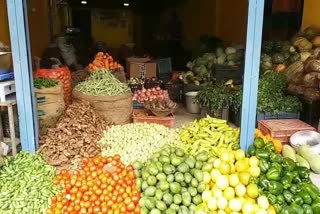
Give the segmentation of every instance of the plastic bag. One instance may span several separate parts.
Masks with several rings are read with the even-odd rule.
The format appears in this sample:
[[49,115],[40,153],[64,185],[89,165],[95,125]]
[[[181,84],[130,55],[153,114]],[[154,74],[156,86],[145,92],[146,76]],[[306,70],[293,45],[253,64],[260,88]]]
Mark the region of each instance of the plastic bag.
[[320,73],[316,72],[311,72],[313,73],[309,73],[304,76],[303,81],[303,85],[308,88],[318,88],[319,86]]

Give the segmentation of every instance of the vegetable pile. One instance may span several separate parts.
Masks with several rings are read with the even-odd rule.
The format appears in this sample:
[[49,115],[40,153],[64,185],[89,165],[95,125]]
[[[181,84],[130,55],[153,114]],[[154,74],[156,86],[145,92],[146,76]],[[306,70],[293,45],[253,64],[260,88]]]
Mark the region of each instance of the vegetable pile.
[[158,152],[154,153],[152,157],[144,164],[137,162],[134,165],[138,179],[137,177],[137,188],[141,191],[142,195],[140,202],[142,214],[181,213],[189,213],[196,210],[196,206],[202,203],[201,193],[205,190],[205,185],[203,181],[203,169],[207,169],[210,168],[210,164],[206,163],[209,157],[205,154],[201,153],[196,156],[190,156],[185,154],[183,150],[175,147],[165,146]]
[[80,102],[73,102],[73,104],[68,107],[65,113],[56,126],[56,128],[49,128],[46,136],[40,136],[40,148],[38,152],[42,154],[48,163],[55,165],[76,164],[83,157],[92,157],[99,154],[101,150],[97,143],[101,136],[104,130],[108,129],[108,123],[102,118],[95,113],[89,104]]
[[34,78],[33,83],[34,83],[34,87],[38,89],[46,88],[50,88],[54,87],[58,85],[58,81],[53,79],[43,78]]
[[133,94],[133,99],[134,101],[138,101],[140,103],[144,103],[148,101],[164,100],[165,99],[169,98],[168,92],[167,90],[163,90],[159,87],[155,87],[157,88],[146,89],[138,90]]
[[111,57],[108,53],[98,52],[95,57],[95,58],[92,63],[89,64],[88,68],[91,73],[96,72],[96,71],[101,69],[112,70],[120,70],[121,66],[120,64],[113,60],[112,55]]
[[140,209],[138,203],[140,198],[140,194],[135,186],[135,178],[133,166],[125,166],[120,160],[119,156],[105,158],[97,157],[90,159],[84,159],[80,170],[73,173],[63,170],[58,174],[55,180],[55,183],[63,188],[63,192],[51,198],[51,207],[47,210],[47,214],[64,213],[125,213],[140,214]]
[[38,155],[33,155],[26,152],[21,152],[13,158],[6,158],[3,167],[0,171],[0,213],[17,213],[21,214],[40,213],[44,213],[49,206],[49,198],[61,191],[53,183],[55,175],[56,169],[50,166]]
[[167,98],[168,99],[159,100],[147,101],[144,105],[145,108],[149,110],[157,116],[158,115],[166,116],[173,112],[176,109],[177,105],[176,103],[175,103],[171,100]]
[[96,70],[88,79],[83,82],[79,83],[75,88],[77,90],[83,93],[84,94],[98,96],[115,96],[122,95],[129,91],[128,85],[125,83],[123,83],[116,78],[109,70],[103,69],[101,70]]
[[222,152],[217,159],[214,160],[203,174],[204,181],[206,184],[206,189],[202,194],[202,199],[204,203],[198,206],[199,210],[206,213],[212,213],[218,210],[226,212],[232,212],[248,214],[255,213],[271,213],[273,210],[265,196],[259,196],[258,186],[250,182],[251,178],[256,178],[260,176],[259,160],[254,156],[250,158],[245,157],[245,152],[241,149],[236,151],[230,151]]
[[102,145],[102,156],[111,156],[117,154],[121,156],[122,161],[126,164],[132,164],[134,161],[139,160],[143,162],[147,161],[153,153],[161,149],[161,147],[167,144],[177,144],[180,142],[178,133],[174,129],[170,129],[164,126],[156,124],[138,123],[134,123],[132,124],[113,126],[105,132],[102,138],[98,143]]
[[188,127],[183,127],[180,133],[181,140],[185,143],[182,148],[189,154],[194,155],[203,152],[207,152],[211,156],[218,156],[220,149],[230,149],[235,150],[239,148],[239,138],[240,130],[237,128],[232,128],[228,126],[227,121],[214,118],[208,116],[208,117],[192,122]]
[[253,145],[249,147],[248,152],[249,155],[254,155],[259,158],[260,162],[259,164],[261,172],[261,176],[254,182],[259,186],[260,194],[265,195],[274,207],[277,213],[320,213],[320,192],[318,188],[311,183],[309,169],[296,163],[290,158],[296,154],[293,154],[284,147],[282,152],[285,156],[275,153],[275,148],[271,142],[266,142],[261,138],[256,138]]

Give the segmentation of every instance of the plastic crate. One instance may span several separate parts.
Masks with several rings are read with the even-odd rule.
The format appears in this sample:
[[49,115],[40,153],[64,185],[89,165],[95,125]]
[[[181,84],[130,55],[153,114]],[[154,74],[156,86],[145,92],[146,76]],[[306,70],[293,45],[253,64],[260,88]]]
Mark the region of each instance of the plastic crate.
[[15,73],[12,72],[8,73],[0,74],[0,81],[7,80],[13,80],[14,78],[14,74]]
[[160,117],[154,116],[149,114],[147,110],[139,110],[135,109],[133,112],[133,123],[145,123],[143,122],[149,123],[153,123],[163,125],[170,128],[174,127],[175,122],[175,118],[173,114],[167,117]]
[[319,120],[320,116],[320,100],[316,101],[309,101],[302,99],[303,109],[303,110],[301,113],[301,120],[305,122],[314,127],[317,127],[318,125]]
[[175,83],[177,82],[170,82],[172,81],[165,83],[165,90],[167,90],[169,94],[170,99],[176,102],[180,102],[182,97],[182,84],[179,82]]
[[163,59],[158,59],[157,61],[158,73],[157,71],[158,76],[161,76],[163,74],[170,74],[171,77],[172,69],[172,65],[171,58],[161,58]]
[[143,109],[144,107],[144,105],[143,104],[138,102],[139,101],[133,101],[133,109]]
[[236,66],[224,65],[215,64],[214,67],[213,77],[215,78],[216,82],[225,82],[231,79],[235,81],[234,82],[235,84],[239,84],[242,82],[243,74],[244,68],[243,70],[243,65]]
[[267,134],[274,138],[279,140],[284,143],[288,143],[290,140],[291,135],[292,135],[298,131],[307,130],[311,130],[313,131],[317,130],[313,127],[297,119],[279,119],[277,120],[264,120],[258,121],[258,129],[262,131],[265,134]]

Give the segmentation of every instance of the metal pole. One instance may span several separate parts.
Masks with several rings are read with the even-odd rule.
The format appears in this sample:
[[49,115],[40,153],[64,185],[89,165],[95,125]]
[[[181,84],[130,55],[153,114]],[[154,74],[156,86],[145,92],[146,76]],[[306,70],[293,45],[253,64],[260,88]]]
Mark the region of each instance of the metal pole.
[[16,90],[19,119],[20,133],[21,142],[23,150],[35,153],[38,145],[38,124],[36,108],[36,103],[34,95],[32,69],[28,23],[27,10],[27,0],[7,0],[7,4],[9,24],[11,44]]
[[241,122],[241,129],[240,144],[241,148],[245,150],[253,143],[254,139],[254,134],[256,122],[257,99],[258,89],[259,71],[261,51],[262,37],[263,18],[264,12],[264,0],[249,0],[248,20],[247,29],[246,53],[245,58],[245,68],[243,90],[243,96]]

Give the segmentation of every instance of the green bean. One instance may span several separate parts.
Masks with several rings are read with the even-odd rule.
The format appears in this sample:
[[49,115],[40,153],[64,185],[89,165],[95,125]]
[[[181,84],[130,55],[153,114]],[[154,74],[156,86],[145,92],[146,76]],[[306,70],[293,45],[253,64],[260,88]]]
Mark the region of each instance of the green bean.
[[53,79],[43,78],[34,78],[34,87],[39,89],[46,88],[50,88],[54,87],[58,85],[58,81]]
[[83,93],[88,95],[101,96],[116,96],[121,95],[129,91],[129,88],[127,84],[120,81],[109,71],[107,70],[97,70],[85,81],[78,84],[75,89]]
[[53,185],[56,169],[54,167],[47,165],[40,155],[35,155],[25,152],[21,152],[14,158],[6,158],[5,164],[0,171],[0,213],[17,213],[21,214],[40,213],[44,213],[44,210],[48,208],[50,204],[50,198],[60,192],[59,188]]

